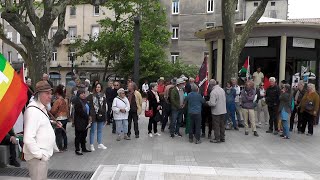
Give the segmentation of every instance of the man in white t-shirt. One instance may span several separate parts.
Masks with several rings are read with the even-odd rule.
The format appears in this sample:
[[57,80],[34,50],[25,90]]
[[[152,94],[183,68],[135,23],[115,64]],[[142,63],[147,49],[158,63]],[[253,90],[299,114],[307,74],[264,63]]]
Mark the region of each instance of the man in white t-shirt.
[[253,77],[254,83],[256,88],[258,88],[261,82],[263,82],[264,76],[264,75],[261,71],[261,67],[258,67],[256,72],[253,73]]

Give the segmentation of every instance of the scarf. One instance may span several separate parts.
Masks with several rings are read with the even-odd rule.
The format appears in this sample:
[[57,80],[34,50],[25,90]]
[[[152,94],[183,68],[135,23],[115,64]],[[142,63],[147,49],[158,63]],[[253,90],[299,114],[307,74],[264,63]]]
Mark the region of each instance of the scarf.
[[104,106],[103,105],[103,97],[101,93],[96,93],[98,94],[93,95],[93,103],[96,114],[98,114],[99,108],[100,107]]

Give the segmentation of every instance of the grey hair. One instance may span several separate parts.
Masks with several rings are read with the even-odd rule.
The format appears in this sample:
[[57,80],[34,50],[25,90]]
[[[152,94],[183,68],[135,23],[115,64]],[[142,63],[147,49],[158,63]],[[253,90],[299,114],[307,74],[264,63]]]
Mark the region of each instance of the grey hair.
[[197,92],[198,90],[198,86],[195,84],[191,84],[191,88],[192,92]]
[[150,89],[151,89],[157,86],[158,84],[156,82],[152,82],[151,84],[150,82]]
[[274,82],[276,82],[276,78],[275,77],[271,77],[270,76],[269,81]]
[[120,93],[124,93],[126,91],[122,88],[121,88],[119,89],[118,89],[117,93],[120,97]]
[[313,91],[316,91],[315,86],[314,84],[310,83],[308,83],[307,86],[309,88]]
[[191,77],[190,76],[189,81],[195,81],[195,79]]
[[216,85],[217,83],[218,82],[214,79],[212,79],[209,81],[209,85]]

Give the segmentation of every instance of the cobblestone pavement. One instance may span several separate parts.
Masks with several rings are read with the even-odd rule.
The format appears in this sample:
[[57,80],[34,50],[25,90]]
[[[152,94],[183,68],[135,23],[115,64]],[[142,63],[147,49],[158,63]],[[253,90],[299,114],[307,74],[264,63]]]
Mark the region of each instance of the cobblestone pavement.
[[[174,165],[197,166],[221,167],[232,168],[269,169],[276,170],[303,171],[315,177],[320,177],[320,136],[319,127],[315,127],[314,136],[308,136],[295,133],[291,133],[291,139],[285,140],[275,135],[265,133],[267,126],[263,125],[258,130],[260,137],[254,137],[252,132],[246,137],[243,127],[238,131],[232,130],[226,131],[226,142],[218,144],[210,143],[208,138],[203,138],[201,144],[192,144],[188,142],[188,137],[183,133],[183,138],[176,137],[173,139],[169,137],[168,129],[158,137],[149,138],[147,134],[147,129],[148,119],[142,115],[139,120],[140,132],[140,139],[133,138],[130,141],[122,140],[120,142],[116,141],[116,135],[111,133],[111,126],[106,126],[103,131],[103,142],[109,148],[106,150],[97,149],[97,144],[95,144],[96,152],[87,153],[82,156],[76,156],[74,152],[74,130],[69,122],[67,129],[69,141],[69,150],[63,153],[57,153],[51,158],[49,168],[53,169],[85,171],[95,171],[99,165],[107,165],[130,164],[134,165],[145,164],[159,164]],[[21,163],[24,168],[26,163]],[[184,132],[184,128],[181,128],[181,132]],[[160,130],[160,125],[157,129]]]

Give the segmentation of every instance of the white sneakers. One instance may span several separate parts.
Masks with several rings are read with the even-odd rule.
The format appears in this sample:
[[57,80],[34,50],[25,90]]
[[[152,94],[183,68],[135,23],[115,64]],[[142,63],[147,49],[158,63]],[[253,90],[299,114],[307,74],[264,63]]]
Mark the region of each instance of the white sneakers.
[[107,147],[102,144],[98,144],[98,148],[101,149],[107,149]]
[[90,146],[90,150],[93,151],[95,151],[94,145],[92,143]]
[[[154,133],[154,136],[161,136],[161,134],[159,133]],[[152,133],[151,133],[149,133],[149,137],[151,137],[152,139],[153,135]]]
[[[102,144],[98,144],[98,149],[107,149],[107,147]],[[93,151],[95,151],[95,149],[93,144],[90,145],[90,150]]]

